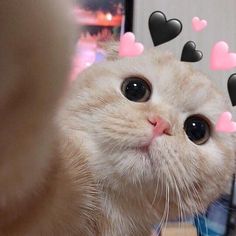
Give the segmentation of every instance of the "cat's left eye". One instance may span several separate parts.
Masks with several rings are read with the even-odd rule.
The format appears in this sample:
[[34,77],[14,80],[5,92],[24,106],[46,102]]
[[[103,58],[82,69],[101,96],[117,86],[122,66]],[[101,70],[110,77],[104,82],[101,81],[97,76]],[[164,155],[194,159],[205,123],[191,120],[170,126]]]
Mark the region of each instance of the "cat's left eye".
[[210,126],[209,122],[205,117],[198,115],[194,115],[187,118],[184,124],[184,128],[185,132],[190,140],[194,143],[198,145],[201,145],[205,143],[209,140],[210,136]]
[[121,87],[121,90],[124,96],[131,101],[136,102],[145,102],[149,100],[151,95],[151,87],[150,85],[145,79],[137,77],[130,77],[125,79]]

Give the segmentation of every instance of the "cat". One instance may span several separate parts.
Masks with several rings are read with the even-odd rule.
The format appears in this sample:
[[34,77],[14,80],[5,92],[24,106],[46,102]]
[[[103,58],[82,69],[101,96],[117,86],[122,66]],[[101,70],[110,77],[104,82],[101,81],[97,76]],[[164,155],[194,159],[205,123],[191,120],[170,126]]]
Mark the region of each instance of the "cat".
[[222,112],[230,109],[223,96],[206,76],[192,68],[188,63],[179,62],[172,54],[154,48],[135,58],[119,58],[115,43],[108,52],[108,60],[87,69],[69,86],[67,79],[70,67],[70,59],[73,49],[73,28],[67,4],[63,0],[51,1],[38,1],[22,0],[20,6],[16,0],[0,3],[1,29],[0,41],[1,49],[0,61],[1,75],[0,100],[0,145],[1,149],[0,166],[0,236],[31,235],[59,235],[143,236],[150,235],[153,225],[159,223],[164,227],[167,219],[183,218],[201,212],[224,191],[225,186],[230,180],[234,170],[235,140],[232,134],[216,133],[213,126]]

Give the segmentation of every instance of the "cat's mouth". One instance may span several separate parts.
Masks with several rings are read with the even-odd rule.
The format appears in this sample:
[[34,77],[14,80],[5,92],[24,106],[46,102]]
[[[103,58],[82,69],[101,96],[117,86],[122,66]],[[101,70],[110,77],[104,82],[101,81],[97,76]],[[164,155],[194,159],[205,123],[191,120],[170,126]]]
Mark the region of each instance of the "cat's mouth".
[[131,149],[135,150],[142,153],[149,153],[150,149],[152,145],[156,145],[154,144],[158,141],[156,140],[161,138],[161,136],[157,137],[159,136],[154,136],[150,138],[150,142],[149,140],[146,144],[142,144],[132,147]]
[[149,154],[150,149],[152,144],[153,144],[154,140],[153,137],[150,141],[145,144],[140,144],[136,146],[132,146],[131,149],[132,150],[134,150],[136,152],[145,154]]
[[147,144],[149,145],[145,145],[140,147],[135,148],[137,149],[137,151],[144,153],[148,153],[149,151],[150,145],[152,144]]

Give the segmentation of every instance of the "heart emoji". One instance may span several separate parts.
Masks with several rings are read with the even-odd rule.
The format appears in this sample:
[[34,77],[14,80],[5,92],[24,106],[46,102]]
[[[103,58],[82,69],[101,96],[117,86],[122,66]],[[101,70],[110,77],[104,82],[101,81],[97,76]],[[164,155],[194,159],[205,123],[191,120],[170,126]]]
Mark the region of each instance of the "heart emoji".
[[215,127],[216,131],[219,132],[231,133],[236,132],[236,122],[233,122],[232,119],[232,114],[229,112],[225,112],[221,114],[220,118],[219,118]]
[[229,79],[228,82],[228,90],[232,105],[235,106],[236,106],[236,74],[232,74]]
[[157,46],[167,42],[173,39],[179,35],[182,30],[182,23],[177,19],[172,19],[167,21],[166,18],[165,14],[159,11],[157,11],[152,13],[149,19],[149,27],[152,39],[155,46]]
[[181,57],[181,61],[186,62],[196,62],[201,60],[203,56],[202,52],[198,50],[196,50],[196,44],[192,41],[190,41],[186,43],[183,49],[182,55]]
[[229,47],[227,43],[223,41],[216,43],[213,48],[211,54],[210,64],[210,68],[213,70],[228,70],[233,68],[236,67],[236,53],[229,53]]
[[142,54],[144,50],[144,46],[140,43],[135,42],[135,36],[133,33],[129,32],[128,32],[121,36],[119,48],[119,56],[122,57],[134,57]]
[[194,17],[192,20],[192,26],[194,31],[199,32],[203,30],[207,25],[207,21],[205,20],[200,20],[199,17]]

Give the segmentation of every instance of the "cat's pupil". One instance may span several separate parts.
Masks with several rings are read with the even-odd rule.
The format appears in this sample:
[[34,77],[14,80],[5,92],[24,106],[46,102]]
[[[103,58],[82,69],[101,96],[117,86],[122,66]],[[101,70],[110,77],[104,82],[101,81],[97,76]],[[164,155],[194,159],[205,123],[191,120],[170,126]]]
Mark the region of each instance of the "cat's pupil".
[[208,122],[203,117],[195,116],[191,116],[185,121],[184,128],[187,135],[190,140],[196,144],[198,144],[199,145],[204,143],[209,139],[210,135],[210,128]]
[[125,90],[128,99],[136,101],[139,100],[144,97],[145,93],[146,93],[146,89],[145,84],[141,81],[136,80],[129,82],[126,88],[126,92]]
[[122,92],[125,96],[128,99],[135,102],[145,102],[150,98],[151,90],[149,84],[143,79],[134,77],[130,77],[125,80],[122,86]]

